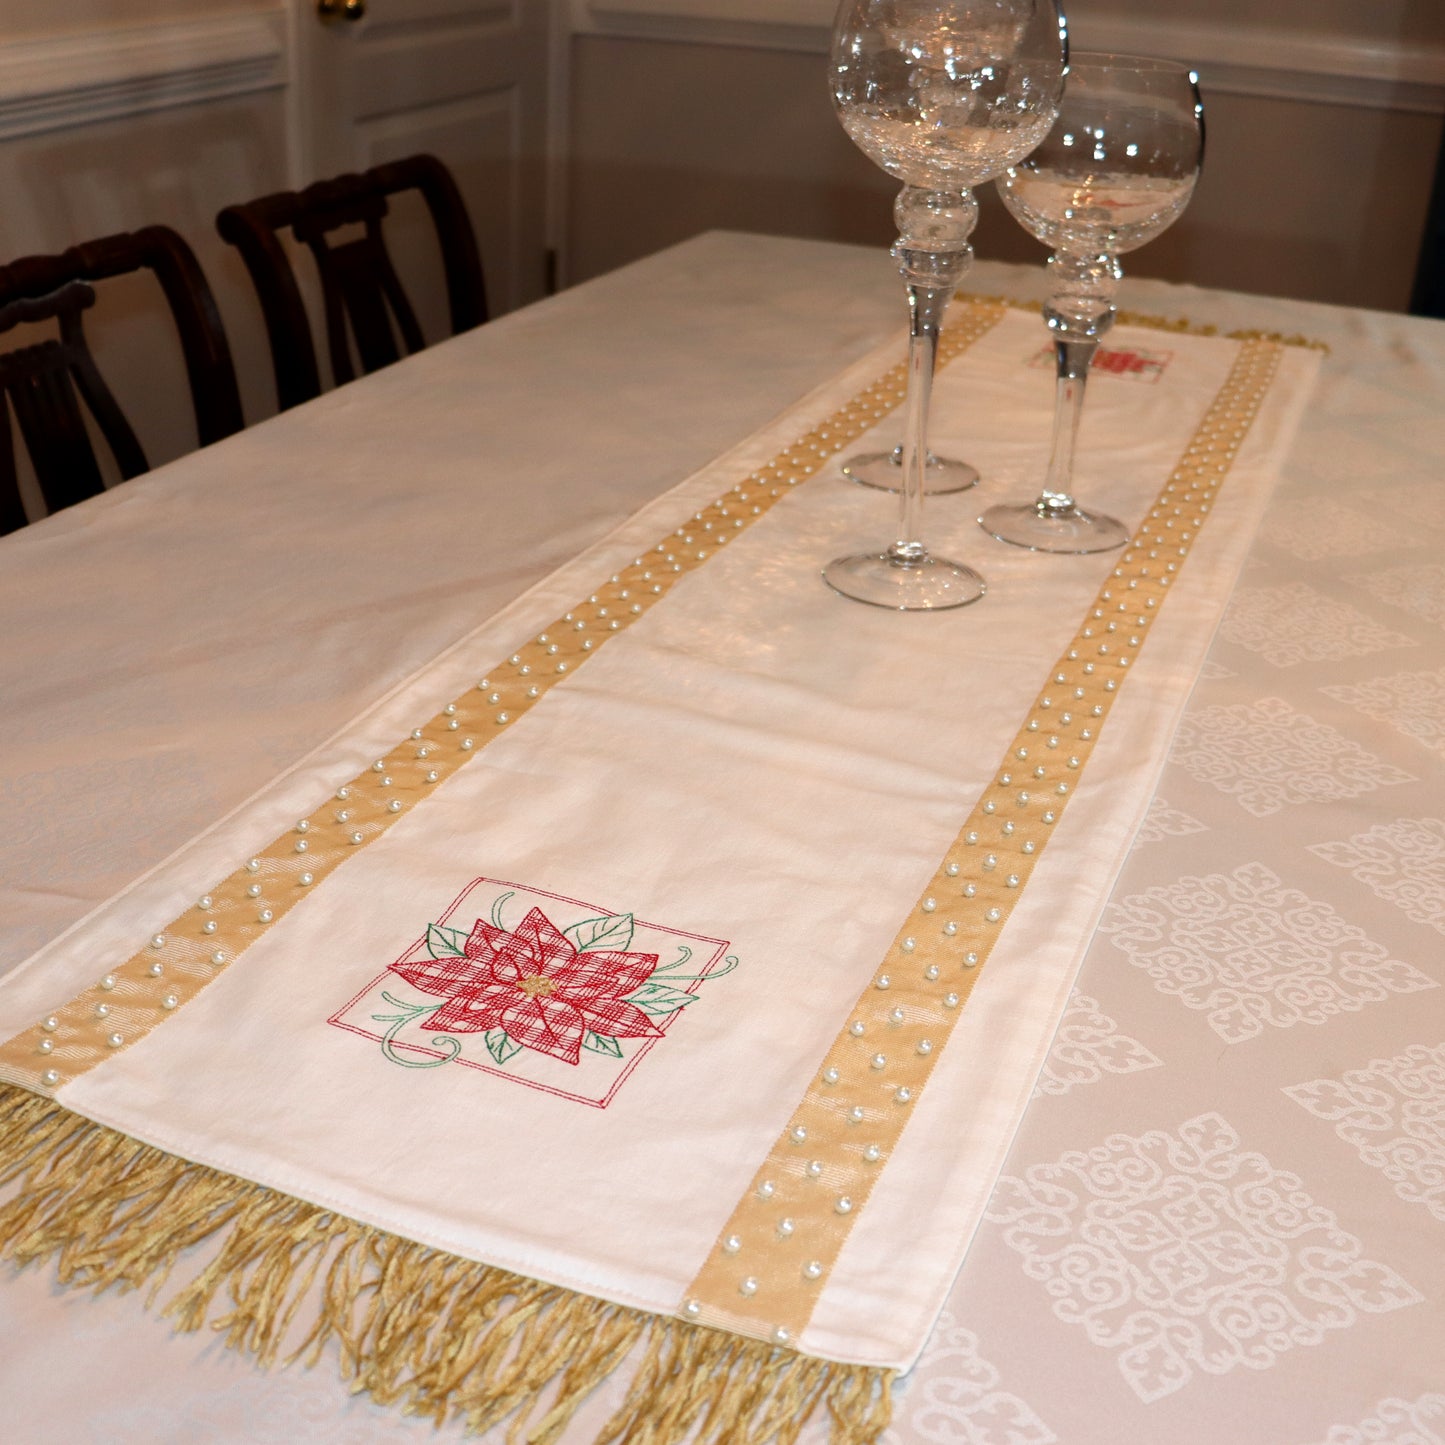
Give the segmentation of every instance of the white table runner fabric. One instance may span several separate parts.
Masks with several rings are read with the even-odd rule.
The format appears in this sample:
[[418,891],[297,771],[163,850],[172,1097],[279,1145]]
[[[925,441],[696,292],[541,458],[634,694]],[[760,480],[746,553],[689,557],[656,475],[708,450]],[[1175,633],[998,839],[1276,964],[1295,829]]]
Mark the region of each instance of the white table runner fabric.
[[[849,605],[826,591],[815,574],[829,556],[890,535],[889,500],[822,476],[789,498],[410,815],[346,866],[168,1025],[61,1091],[66,1106],[167,1149],[447,1250],[658,1313],[670,1313],[980,788],[1114,560],[988,550],[989,599],[965,612],[908,618]],[[1313,379],[1315,355],[1294,349],[1114,715],[1081,789],[824,1294],[801,1347],[832,1359],[905,1368],[915,1361],[979,1218],[1113,877],[1122,862]],[[573,899],[724,945],[741,963],[688,1007],[602,1110],[462,1068],[396,1069],[373,1042],[326,1022],[479,878]],[[314,756],[0,982],[0,1028],[8,1035],[78,990],[548,621],[859,389],[894,356],[865,360],[630,522],[459,643]],[[1112,473],[1080,477],[1091,502],[1136,522],[1180,454],[1235,356],[1235,343],[1118,329],[1110,348],[1165,357],[1153,379],[1101,375],[1093,385],[1086,443]],[[1021,491],[1032,482],[1051,391],[1036,317],[1014,312],[942,376],[936,441]],[[979,556],[971,499],[930,502],[937,549]],[[504,889],[481,887],[488,911]]]

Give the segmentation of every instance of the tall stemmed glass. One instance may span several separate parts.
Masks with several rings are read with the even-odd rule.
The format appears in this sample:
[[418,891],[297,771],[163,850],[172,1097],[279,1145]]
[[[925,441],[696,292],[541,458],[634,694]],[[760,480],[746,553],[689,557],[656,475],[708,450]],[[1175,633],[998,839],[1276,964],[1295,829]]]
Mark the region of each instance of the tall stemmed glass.
[[846,132],[871,160],[906,183],[893,208],[900,235],[892,251],[907,289],[910,335],[900,519],[897,540],[884,551],[839,558],[823,569],[827,584],[849,598],[899,610],[930,610],[961,606],[983,596],[984,580],[967,566],[929,555],[920,537],[927,464],[927,425],[940,322],[953,289],[973,256],[968,240],[978,215],[972,188],[1018,162],[1047,135],[1058,109],[1064,62],[1063,25],[1054,0],[842,0],[832,40],[832,86],[835,105]]
[[1043,145],[998,181],[1006,206],[1023,227],[1055,249],[1047,264],[1053,291],[1042,312],[1056,345],[1057,389],[1051,454],[1041,493],[1033,502],[993,506],[979,518],[985,529],[1002,540],[1039,551],[1080,554],[1113,549],[1128,540],[1123,522],[1079,507],[1072,495],[1073,464],[1088,372],[1100,340],[1115,320],[1114,294],[1123,273],[1116,258],[1158,236],[1181,214],[1192,195],[1203,155],[1203,110],[1194,73],[1180,64],[1137,57],[1073,53],[1059,117]]

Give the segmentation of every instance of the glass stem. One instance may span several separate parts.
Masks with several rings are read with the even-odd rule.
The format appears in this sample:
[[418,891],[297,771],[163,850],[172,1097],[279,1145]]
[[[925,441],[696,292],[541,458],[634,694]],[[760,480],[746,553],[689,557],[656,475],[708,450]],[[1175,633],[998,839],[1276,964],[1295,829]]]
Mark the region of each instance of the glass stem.
[[1057,383],[1051,451],[1042,492],[1036,503],[1037,509],[1046,516],[1070,512],[1075,508],[1071,490],[1075,453],[1089,369],[1099,344],[1097,337],[1075,338],[1057,336],[1055,342]]
[[928,252],[900,245],[893,248],[906,284],[910,324],[898,539],[888,548],[888,560],[902,566],[916,565],[928,557],[922,538],[922,520],[928,452],[928,425],[941,322],[957,281],[971,258],[971,249],[958,252]]

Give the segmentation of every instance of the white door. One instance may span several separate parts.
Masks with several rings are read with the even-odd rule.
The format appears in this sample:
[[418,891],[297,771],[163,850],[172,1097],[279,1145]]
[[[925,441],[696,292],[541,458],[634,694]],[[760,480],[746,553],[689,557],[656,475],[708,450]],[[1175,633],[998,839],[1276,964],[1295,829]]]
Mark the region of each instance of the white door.
[[[544,295],[549,274],[545,248],[547,0],[294,0],[297,59],[294,117],[297,165],[302,183],[422,152],[434,153],[451,169],[465,199],[481,252],[492,316]],[[433,236],[423,205],[394,202],[387,238],[429,341],[447,334],[445,294]]]

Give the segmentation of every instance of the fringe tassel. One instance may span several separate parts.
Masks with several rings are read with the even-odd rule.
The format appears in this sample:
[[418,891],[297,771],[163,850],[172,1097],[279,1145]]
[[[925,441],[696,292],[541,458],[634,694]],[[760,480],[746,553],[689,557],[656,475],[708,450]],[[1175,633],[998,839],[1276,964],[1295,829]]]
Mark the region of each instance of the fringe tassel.
[[[16,1087],[0,1084],[0,1188],[20,1183],[0,1209],[0,1256],[22,1266],[54,1257],[61,1283],[95,1290],[147,1288],[152,1303],[186,1251],[211,1241],[216,1255],[164,1307],[182,1332],[212,1326],[231,1348],[252,1354],[263,1368],[300,1360],[309,1368],[332,1346],[352,1390],[438,1423],[459,1415],[478,1434],[510,1418],[509,1442],[548,1445],[559,1437],[586,1398],[639,1347],[642,1355],[626,1398],[598,1438],[598,1445],[668,1445],[689,1438],[718,1445],[794,1445],[805,1421],[821,1408],[831,1417],[833,1445],[874,1445],[889,1422],[891,1372],[816,1360],[742,1338],[600,1301],[439,1252],[152,1148]],[[306,1310],[313,1311],[299,1343],[284,1351]]]

